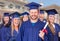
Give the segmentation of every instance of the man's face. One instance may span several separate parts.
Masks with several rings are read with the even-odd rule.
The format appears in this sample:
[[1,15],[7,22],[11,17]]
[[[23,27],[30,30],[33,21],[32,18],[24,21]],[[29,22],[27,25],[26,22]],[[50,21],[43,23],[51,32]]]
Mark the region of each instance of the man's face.
[[32,20],[36,20],[38,17],[39,11],[37,9],[34,9],[30,10],[30,11],[29,15],[30,13],[30,17]]

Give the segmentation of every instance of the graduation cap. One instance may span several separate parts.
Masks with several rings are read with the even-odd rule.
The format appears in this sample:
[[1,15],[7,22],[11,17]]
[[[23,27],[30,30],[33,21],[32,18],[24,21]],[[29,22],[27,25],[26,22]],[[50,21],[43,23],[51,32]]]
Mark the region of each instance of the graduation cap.
[[25,6],[29,7],[29,10],[34,9],[38,9],[41,5],[37,3],[33,2],[30,3],[25,5]]
[[28,15],[30,14],[27,12],[25,12],[21,14],[21,16]]
[[49,9],[51,10],[47,10],[45,11],[49,14],[47,15],[54,15],[58,13],[55,9]]
[[40,14],[44,14],[44,10],[40,10]]
[[4,16],[10,16],[9,13],[4,13]]
[[10,16],[13,18],[19,18],[20,17],[20,13],[16,12],[12,13]]

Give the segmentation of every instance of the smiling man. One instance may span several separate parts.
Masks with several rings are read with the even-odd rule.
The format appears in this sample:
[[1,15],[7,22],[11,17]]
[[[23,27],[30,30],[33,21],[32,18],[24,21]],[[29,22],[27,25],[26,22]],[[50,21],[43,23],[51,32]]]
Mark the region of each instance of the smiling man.
[[[31,3],[30,3],[24,6],[30,7],[29,8],[29,20],[23,23],[22,23],[19,33],[17,37],[17,41],[19,41],[19,40],[22,41],[40,41],[44,40],[44,35],[45,33],[39,30],[42,30],[44,26],[44,23],[39,20],[38,18],[39,12],[39,8],[41,5],[37,3],[33,2]],[[40,32],[40,36],[39,34]],[[21,39],[22,40],[20,40],[20,39]]]

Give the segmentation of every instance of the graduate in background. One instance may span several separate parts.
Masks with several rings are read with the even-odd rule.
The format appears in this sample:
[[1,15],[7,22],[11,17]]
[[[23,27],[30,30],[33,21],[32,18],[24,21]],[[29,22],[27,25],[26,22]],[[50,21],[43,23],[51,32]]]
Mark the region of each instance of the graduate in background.
[[7,38],[6,35],[7,34],[6,31],[7,33],[10,27],[10,17],[9,13],[4,13],[3,20],[3,22],[0,27],[1,27],[1,32],[0,30],[1,35],[0,33],[1,37],[1,41],[6,41]]
[[16,41],[16,36],[17,36],[19,32],[20,22],[20,13],[16,12],[15,11],[12,15],[11,26],[11,30],[10,28],[11,33],[9,34],[11,34],[9,39],[7,40],[10,41]]
[[10,17],[9,13],[4,13],[3,20],[3,21],[2,25],[6,27],[9,27],[10,25]]
[[46,23],[46,19],[43,17],[45,17],[44,10],[40,10],[39,18],[40,20],[41,21],[45,23]]
[[28,21],[28,19],[29,13],[27,12],[25,12],[20,15],[23,16],[23,22]]
[[[16,39],[17,41],[40,41],[45,40],[43,41],[47,40],[43,38],[46,37],[44,35],[45,33],[41,31],[41,32],[39,31],[43,29],[44,25],[45,24],[38,19],[39,12],[39,8],[41,5],[34,2],[32,2],[24,6],[30,7],[29,8],[29,20],[25,22],[23,22],[19,31],[19,33]],[[39,36],[39,34],[40,32],[41,34],[40,35],[42,36]],[[21,37],[21,40],[20,39]]]
[[55,18],[55,14],[57,14],[57,11],[54,9],[49,9],[51,10],[46,10],[46,11],[48,14],[48,23],[49,21],[48,28],[49,28],[48,31],[48,36],[49,40],[47,41],[58,41],[58,33],[60,30],[59,29],[59,25],[55,23],[54,22]]

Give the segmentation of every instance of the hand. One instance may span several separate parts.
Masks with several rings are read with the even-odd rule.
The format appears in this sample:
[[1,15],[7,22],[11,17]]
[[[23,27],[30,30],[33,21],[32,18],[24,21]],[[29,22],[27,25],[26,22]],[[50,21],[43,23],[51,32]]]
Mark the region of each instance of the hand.
[[42,31],[40,31],[39,36],[41,38],[44,40],[44,35],[46,34]]

